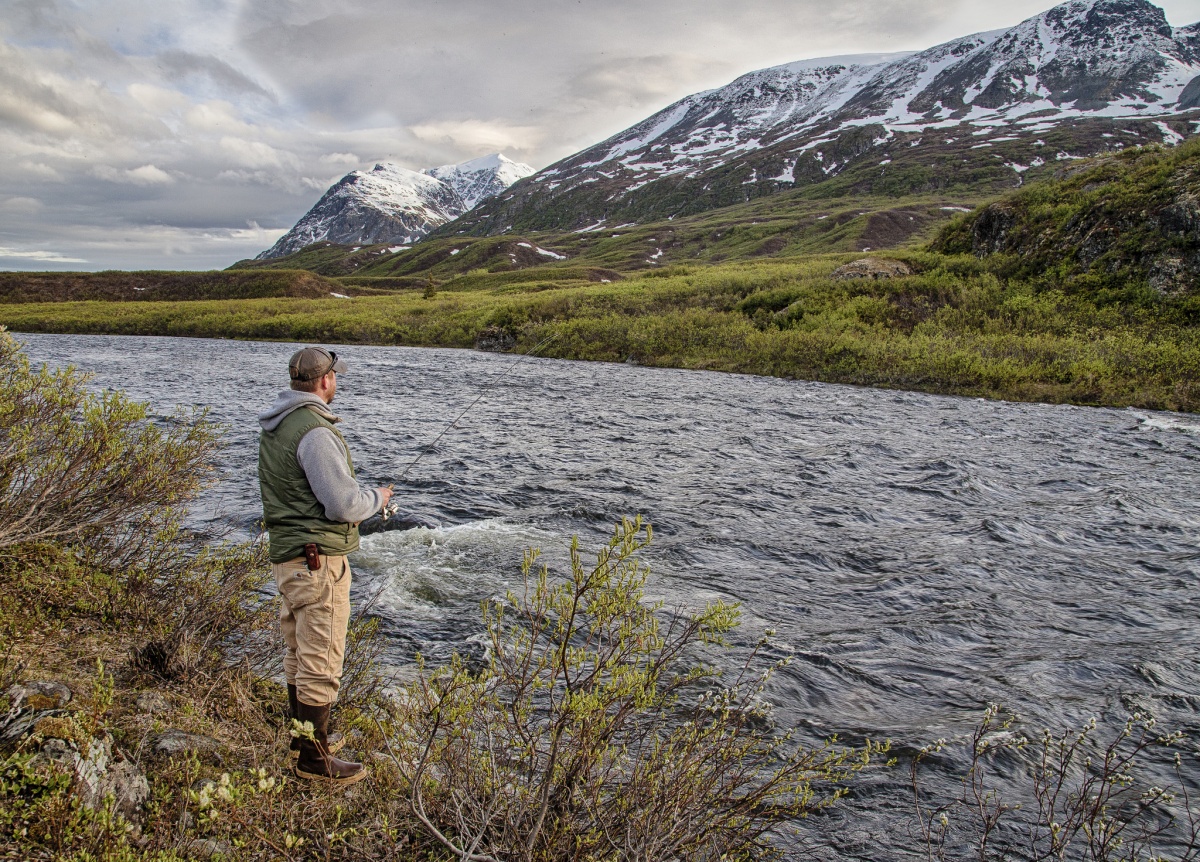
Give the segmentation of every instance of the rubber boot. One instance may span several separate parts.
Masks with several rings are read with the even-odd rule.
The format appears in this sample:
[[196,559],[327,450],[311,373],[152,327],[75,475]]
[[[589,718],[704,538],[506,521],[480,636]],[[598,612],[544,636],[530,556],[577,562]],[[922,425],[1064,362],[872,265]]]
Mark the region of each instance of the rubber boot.
[[[295,684],[287,683],[289,705],[288,720],[288,730],[292,730],[291,720],[298,719],[298,692]],[[345,738],[340,732],[328,733],[328,746],[330,754],[335,754],[341,750],[345,743]],[[301,738],[290,735],[289,751],[289,757],[294,759],[299,756]]]
[[294,770],[297,777],[341,785],[352,784],[366,777],[369,771],[363,764],[339,759],[329,750],[327,735],[330,705],[313,706],[297,700],[297,720],[311,722],[314,729],[313,740],[301,739],[299,755]]

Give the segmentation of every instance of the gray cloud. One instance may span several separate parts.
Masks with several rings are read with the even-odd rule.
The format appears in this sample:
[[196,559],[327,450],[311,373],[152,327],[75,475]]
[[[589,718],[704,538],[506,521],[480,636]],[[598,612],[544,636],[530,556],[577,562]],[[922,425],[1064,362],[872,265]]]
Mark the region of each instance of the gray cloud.
[[190,79],[199,78],[203,79],[219,93],[244,93],[258,95],[274,101],[275,97],[262,86],[226,62],[212,56],[201,55],[182,50],[172,49],[157,54],[154,59],[155,64],[163,70],[167,79],[176,82],[185,82]]
[[[454,162],[499,150],[538,167],[595,143],[690,93],[724,84],[744,72],[803,58],[856,52],[918,49],[970,32],[1010,25],[1049,6],[1052,0],[1021,0],[1001,6],[980,0],[744,0],[636,0],[181,0],[167,4],[136,0],[0,0],[0,178],[0,268],[220,267],[264,249],[346,171],[387,159],[415,169]],[[1200,19],[1200,0],[1170,0],[1164,8],[1176,25]]]
[[[424,0],[397,2],[362,0],[337,5],[264,0],[244,9],[241,46],[274,81],[289,81],[288,92],[298,107],[328,122],[354,124],[383,118],[404,126],[435,120],[470,120],[552,128],[555,133],[532,136],[518,156],[542,163],[593,141],[598,126],[609,132],[695,90],[719,85],[740,73],[813,54],[840,53],[876,40],[919,35],[917,47],[928,42],[928,30],[954,3],[899,0],[884,4],[846,3],[835,5],[818,0],[732,4],[715,0],[662,0],[654,4],[624,0],[587,4],[521,0],[434,5]],[[339,45],[370,61],[345,64]]]

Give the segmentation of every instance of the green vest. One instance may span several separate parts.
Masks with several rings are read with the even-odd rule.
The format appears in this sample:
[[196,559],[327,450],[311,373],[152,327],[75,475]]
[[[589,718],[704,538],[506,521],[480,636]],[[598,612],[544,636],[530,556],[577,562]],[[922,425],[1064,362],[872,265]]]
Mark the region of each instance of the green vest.
[[332,423],[310,408],[301,407],[288,414],[274,430],[261,432],[258,467],[265,526],[269,534],[269,560],[276,564],[304,556],[304,545],[316,543],[324,555],[345,555],[359,548],[359,533],[357,525],[327,520],[323,507],[314,494],[297,459],[297,447],[305,433],[319,427],[331,429],[342,442],[351,476],[354,470],[348,447]]

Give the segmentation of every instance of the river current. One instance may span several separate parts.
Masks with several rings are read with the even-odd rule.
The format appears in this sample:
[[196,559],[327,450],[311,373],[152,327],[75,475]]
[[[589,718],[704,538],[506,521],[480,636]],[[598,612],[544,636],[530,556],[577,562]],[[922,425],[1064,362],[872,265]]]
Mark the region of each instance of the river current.
[[[641,514],[654,526],[649,591],[670,606],[695,607],[717,597],[743,604],[742,644],[774,628],[777,652],[795,657],[767,690],[777,724],[800,727],[808,738],[891,739],[901,752],[938,738],[967,739],[989,702],[1015,709],[1035,728],[1077,727],[1091,717],[1120,722],[1134,709],[1154,715],[1162,725],[1200,732],[1200,501],[1200,415],[987,401],[734,375],[514,357],[466,351],[348,346],[335,405],[364,483],[387,484],[409,469],[396,500],[434,526],[368,535],[354,558],[358,598],[375,592],[392,663],[402,668],[418,651],[434,660],[481,642],[480,601],[518,583],[522,550],[538,546],[553,569],[561,571],[572,534],[588,549],[598,547],[622,516]],[[260,512],[255,473],[257,416],[286,384],[286,361],[297,345],[146,337],[20,335],[32,360],[91,371],[96,386],[118,388],[165,416],[178,405],[202,405],[227,426],[222,482],[206,501],[203,518],[244,532]],[[868,780],[832,830],[833,854],[890,859],[911,843],[904,774]],[[414,466],[412,460],[489,385],[484,397]],[[961,763],[949,756],[938,766],[948,787]]]

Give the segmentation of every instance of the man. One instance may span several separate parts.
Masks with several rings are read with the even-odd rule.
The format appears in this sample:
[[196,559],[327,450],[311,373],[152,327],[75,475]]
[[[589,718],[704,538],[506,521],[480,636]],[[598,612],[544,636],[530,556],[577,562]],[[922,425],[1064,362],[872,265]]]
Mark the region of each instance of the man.
[[342,673],[349,609],[351,573],[346,556],[359,547],[358,523],[386,507],[392,495],[390,488],[363,489],[358,485],[348,447],[334,425],[341,420],[328,409],[337,391],[337,374],[347,372],[347,365],[336,354],[319,347],[307,347],[292,355],[289,365],[291,388],[280,393],[272,407],[259,417],[261,428],[258,468],[272,571],[281,596],[281,628],[286,647],[284,663],[292,719],[313,724],[313,739],[293,739],[293,751],[299,754],[294,771],[301,778],[351,784],[367,776],[366,766],[334,757],[341,743],[330,739],[328,728],[330,709],[336,699]]

